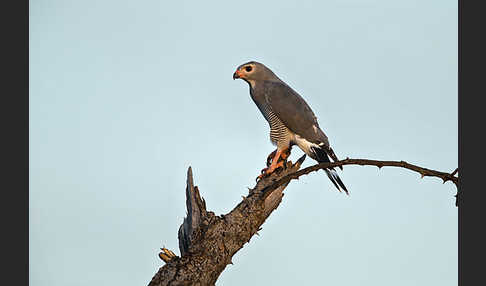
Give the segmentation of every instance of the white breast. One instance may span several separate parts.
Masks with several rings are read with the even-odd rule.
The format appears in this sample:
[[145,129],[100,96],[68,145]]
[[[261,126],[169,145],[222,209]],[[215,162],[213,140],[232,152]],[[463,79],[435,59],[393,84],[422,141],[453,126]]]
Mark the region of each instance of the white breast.
[[293,140],[294,143],[305,153],[309,156],[313,157],[314,156],[311,150],[311,147],[318,148],[319,148],[319,145],[316,144],[306,140],[306,139],[296,134],[295,133]]

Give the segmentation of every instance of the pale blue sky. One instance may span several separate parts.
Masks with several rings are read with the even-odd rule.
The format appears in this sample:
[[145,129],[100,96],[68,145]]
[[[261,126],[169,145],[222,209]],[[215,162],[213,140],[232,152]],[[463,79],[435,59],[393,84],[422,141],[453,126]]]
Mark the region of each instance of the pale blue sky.
[[[185,215],[185,178],[187,167],[193,166],[194,178],[210,210],[218,214],[227,213],[246,195],[273,148],[268,138],[268,126],[249,96],[247,83],[231,80],[235,67],[249,60],[261,61],[308,100],[338,157],[401,160],[446,172],[457,168],[457,1],[432,0],[318,1],[141,1],[88,0],[80,1],[31,0],[29,24],[30,130],[29,280],[31,285],[146,285],[164,263],[156,256],[162,245],[178,253],[177,231]],[[263,225],[263,230],[239,251],[217,281],[217,285],[457,285],[457,209],[454,205],[455,185],[402,169],[348,166],[339,174],[352,194],[348,197],[336,191],[323,172],[314,173],[288,185],[282,204]],[[295,160],[303,153],[295,147],[290,159]],[[305,167],[315,163],[308,157]]]

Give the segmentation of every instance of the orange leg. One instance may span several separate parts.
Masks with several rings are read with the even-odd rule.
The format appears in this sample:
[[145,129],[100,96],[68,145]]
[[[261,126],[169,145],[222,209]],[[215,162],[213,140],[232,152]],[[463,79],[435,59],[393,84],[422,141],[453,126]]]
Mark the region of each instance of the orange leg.
[[268,168],[272,162],[272,161],[275,156],[277,149],[275,150],[271,153],[268,155],[266,165]]
[[283,149],[281,156],[281,159],[285,161],[286,161],[289,156],[290,156],[291,152],[291,147],[287,147],[289,148]]
[[273,154],[274,154],[273,158],[271,160],[271,164],[268,166],[269,161],[267,157],[267,164],[268,168],[263,169],[261,174],[257,177],[257,180],[269,175],[274,172],[274,171],[280,167],[284,168],[285,166],[286,159],[289,157],[290,153],[290,148],[280,149],[276,148],[278,149],[276,150],[269,155],[269,157]]
[[[283,149],[280,157],[279,160],[284,160],[285,162],[290,155],[291,153],[291,147],[285,149]],[[268,168],[270,166],[272,162],[275,157],[275,155],[277,151],[277,149],[268,155],[266,164]]]
[[283,150],[279,150],[277,147],[277,150],[271,164],[265,171],[265,172],[267,175],[272,173],[276,169],[281,166],[283,167],[283,164],[284,162],[280,160]]

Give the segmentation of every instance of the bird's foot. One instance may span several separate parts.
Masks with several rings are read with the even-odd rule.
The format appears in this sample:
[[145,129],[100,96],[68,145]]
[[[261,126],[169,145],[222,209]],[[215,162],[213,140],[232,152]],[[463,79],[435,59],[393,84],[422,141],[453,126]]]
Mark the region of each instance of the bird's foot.
[[[286,161],[289,156],[290,156],[291,152],[291,147],[288,148],[283,150],[280,155],[278,159],[279,163],[281,161]],[[275,150],[267,156],[266,164],[268,168],[271,164],[275,158],[277,150],[277,149]],[[285,164],[284,165],[285,167]]]
[[260,175],[257,176],[255,180],[257,181],[255,182],[257,182],[263,178],[265,177],[266,171],[268,168],[264,168],[263,170],[262,168]]
[[277,149],[275,150],[271,153],[268,156],[266,162],[266,166],[268,167],[270,166],[277,151]]
[[278,163],[274,164],[273,163],[267,168],[262,169],[261,172],[261,173],[256,179],[257,182],[262,179],[262,178],[267,177],[280,168],[284,169],[287,167],[286,160],[279,160]]

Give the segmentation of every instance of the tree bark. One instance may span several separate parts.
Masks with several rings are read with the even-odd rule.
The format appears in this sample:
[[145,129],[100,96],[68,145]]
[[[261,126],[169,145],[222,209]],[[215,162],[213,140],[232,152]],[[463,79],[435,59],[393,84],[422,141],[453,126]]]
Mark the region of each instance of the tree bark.
[[[301,165],[305,159],[305,154],[296,163],[286,162],[286,168],[260,180],[253,189],[249,189],[249,194],[231,211],[227,214],[217,216],[212,212],[207,210],[205,203],[193,181],[192,170],[189,166],[187,177],[186,197],[187,215],[179,229],[178,235],[181,257],[176,256],[171,250],[163,248],[159,257],[167,263],[160,268],[150,282],[148,286],[177,285],[214,285],[219,276],[228,264],[232,264],[232,256],[245,245],[259,229],[268,217],[278,206],[282,200],[284,190],[290,181],[308,173],[322,169],[345,165],[372,165],[380,167],[389,166],[405,168],[418,172],[423,176],[439,177],[445,182],[450,180],[458,187],[457,169],[451,173],[445,173],[424,168],[401,161],[381,161],[362,159],[347,159],[331,163],[323,163],[312,166],[299,171]],[[456,207],[458,196],[456,195]]]

